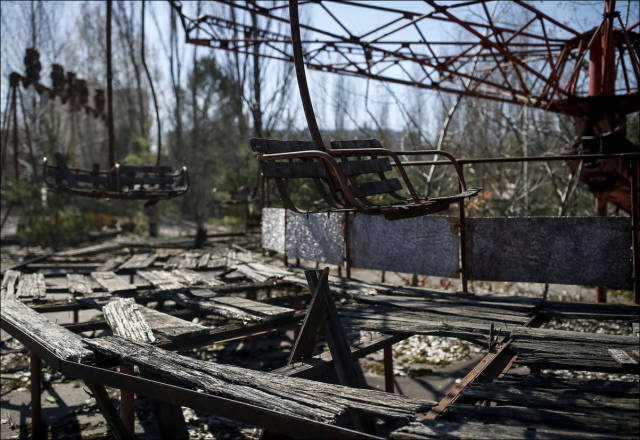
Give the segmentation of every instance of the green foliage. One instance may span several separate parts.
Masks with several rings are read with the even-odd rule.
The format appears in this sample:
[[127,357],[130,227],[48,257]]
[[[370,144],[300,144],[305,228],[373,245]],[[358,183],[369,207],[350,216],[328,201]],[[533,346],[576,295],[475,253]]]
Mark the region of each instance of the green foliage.
[[45,204],[40,187],[22,182],[18,182],[14,187],[13,191],[8,195],[8,201],[19,208],[19,221],[17,235],[22,242],[27,245],[38,245],[55,249],[65,246],[73,246],[87,239],[87,224],[81,210],[69,200],[69,196],[48,192]]

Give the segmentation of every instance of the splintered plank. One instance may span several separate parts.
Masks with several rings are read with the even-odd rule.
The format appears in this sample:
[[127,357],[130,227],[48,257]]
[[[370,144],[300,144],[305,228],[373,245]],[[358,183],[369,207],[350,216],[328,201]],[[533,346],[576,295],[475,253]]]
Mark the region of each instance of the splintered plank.
[[[72,360],[80,362],[87,360],[93,357],[93,352],[85,347],[80,336],[50,321],[24,304],[16,300],[5,298],[2,302],[2,307],[0,307],[0,316],[3,322],[3,329],[5,329],[5,323],[12,327],[16,328],[26,334],[40,345],[46,348],[60,358],[67,360]],[[8,333],[12,333],[11,329],[7,329]]]
[[3,277],[1,286],[0,295],[3,298],[14,298],[16,294],[16,288],[21,272],[14,270],[7,270]]
[[179,318],[173,316],[147,307],[138,306],[138,308],[154,333],[165,337],[172,340],[176,340],[185,337],[203,334],[209,331],[207,327]]
[[203,290],[200,290],[197,295],[187,294],[175,291],[171,291],[163,292],[164,297],[174,301],[178,304],[198,312],[213,314],[220,316],[245,322],[261,322],[294,315],[294,310],[237,297],[215,296],[215,292],[211,292],[211,296],[207,296],[203,294]]
[[77,274],[67,274],[67,279],[68,289],[71,293],[80,295],[85,296],[89,296],[93,295],[93,291],[92,284],[90,278],[83,275]]
[[197,286],[209,288],[214,288],[212,287],[223,285],[224,283],[213,275],[208,273],[198,272],[187,269],[174,269],[170,273],[184,284],[190,287]]
[[157,257],[155,254],[147,253],[143,253],[139,254],[136,254],[132,256],[122,264],[119,267],[119,269],[143,269],[148,267],[153,264]]
[[400,420],[414,417],[418,411],[423,411],[433,406],[433,402],[408,398],[401,395],[366,389],[357,389],[259,371],[255,371],[239,367],[198,360],[176,354],[150,345],[109,337],[86,341],[92,348],[123,363],[134,364],[168,382],[191,389],[197,389],[204,393],[247,403],[288,415],[297,416],[332,424],[348,423],[353,412],[362,412],[387,420]]
[[209,300],[214,302],[239,309],[260,317],[260,320],[269,320],[292,316],[296,312],[292,309],[264,303],[234,296],[217,296]]
[[128,292],[136,289],[134,284],[130,284],[127,280],[120,277],[114,273],[109,271],[105,272],[101,271],[93,272],[92,271],[91,275],[97,283],[111,293]]
[[55,256],[68,257],[72,257],[92,255],[103,252],[119,249],[122,245],[121,243],[113,242],[106,242],[108,243],[103,243],[80,248],[76,248],[56,253]]
[[138,272],[138,275],[150,282],[156,289],[161,291],[170,290],[183,290],[186,286],[182,284],[182,280],[171,273],[163,270],[152,270],[150,271],[142,271]]
[[622,351],[627,355],[638,347],[639,338],[635,336],[627,336],[545,329],[534,329],[516,328],[511,333],[514,340],[510,347],[518,354],[516,362],[525,365],[539,365],[545,368],[596,371],[604,372],[637,373],[638,369],[637,363],[622,362],[611,354],[611,349]]
[[244,263],[233,266],[234,269],[253,281],[260,282],[264,282],[272,278],[283,278],[292,274],[286,270],[272,266],[259,263],[252,262],[250,263]]
[[104,272],[112,271],[116,269],[129,258],[127,255],[120,255],[109,259],[96,269],[97,271]]
[[185,252],[171,257],[168,259],[164,266],[165,269],[173,269],[177,268],[184,269],[194,269],[198,268],[200,259],[202,257],[202,253],[198,252]]
[[103,307],[102,311],[105,319],[115,335],[134,341],[151,343],[155,341],[153,334],[150,327],[135,301],[131,298],[119,298],[111,301]]
[[39,273],[34,274],[23,274],[20,276],[17,288],[17,298],[25,298],[44,299],[46,295],[46,285],[44,275]]

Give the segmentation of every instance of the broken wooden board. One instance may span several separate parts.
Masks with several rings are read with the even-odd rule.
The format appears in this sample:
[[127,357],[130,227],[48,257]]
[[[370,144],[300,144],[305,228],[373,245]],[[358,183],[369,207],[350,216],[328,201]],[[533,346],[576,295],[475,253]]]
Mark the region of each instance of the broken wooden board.
[[32,298],[37,300],[46,298],[46,282],[43,274],[39,273],[33,274],[22,274],[19,279],[17,289],[17,298]]
[[136,274],[149,281],[158,291],[173,290],[182,290],[186,288],[186,286],[182,284],[181,280],[170,272],[163,270],[152,270],[148,271],[141,271]]
[[93,295],[93,290],[92,283],[90,278],[83,275],[77,274],[67,274],[67,283],[69,292],[79,295],[84,296],[89,296]]
[[150,343],[154,342],[156,339],[153,334],[150,327],[140,310],[138,306],[132,298],[119,298],[111,301],[103,307],[102,311],[105,318],[114,335],[134,341]]
[[201,271],[199,272],[187,269],[174,269],[170,273],[183,284],[189,287],[194,287],[215,288],[213,287],[224,285],[224,282],[216,278],[213,274]]
[[127,279],[119,276],[114,273],[109,271],[105,272],[100,271],[96,271],[91,273],[91,275],[97,283],[105,289],[110,293],[116,293],[129,292],[135,290],[136,286],[134,284],[130,284]]
[[54,256],[67,257],[72,257],[92,255],[104,252],[115,250],[124,246],[120,243],[112,241],[105,243],[67,250],[65,251],[57,252]]
[[118,362],[137,365],[142,369],[152,372],[164,381],[191,389],[197,389],[204,393],[244,402],[281,413],[334,424],[347,423],[352,412],[357,411],[387,420],[403,420],[415,417],[417,412],[429,409],[434,403],[375,390],[353,388],[296,378],[193,359],[152,346],[111,337],[104,337],[85,341],[95,350],[105,355],[115,358]]
[[103,264],[96,268],[96,271],[101,272],[107,272],[112,271],[116,269],[130,257],[127,255],[118,255],[107,260]]
[[[93,352],[85,347],[80,336],[50,321],[24,304],[16,300],[6,298],[2,302],[2,307],[0,307],[0,316],[3,322],[2,328],[5,329],[5,321],[10,326],[19,329],[20,332],[26,333],[29,337],[61,359],[82,362],[93,358]],[[10,333],[12,333],[10,329],[6,329]]]
[[[458,402],[471,400],[497,402],[502,405],[515,405],[530,408],[539,408],[567,410],[574,411],[600,409],[607,415],[620,410],[637,412],[640,407],[638,382],[618,382],[596,379],[591,381],[591,387],[585,387],[584,382],[571,379],[542,379],[536,375],[525,376],[513,374],[509,374],[492,382],[475,382],[466,387]],[[611,395],[617,388],[623,389],[625,394]]]
[[119,270],[132,270],[145,269],[153,264],[157,257],[154,253],[142,253],[140,254],[136,254],[132,256],[119,266]]
[[144,318],[153,332],[153,333],[171,340],[178,340],[182,338],[204,334],[208,332],[209,328],[159,311],[157,310],[139,305],[138,308]]
[[550,369],[563,369],[606,372],[631,373],[637,374],[639,370],[637,363],[621,363],[611,354],[610,349],[620,350],[628,354],[637,349],[640,341],[637,337],[547,329],[520,328],[512,329],[511,333],[513,340],[511,347],[517,354],[516,363],[531,366],[537,366]]
[[184,252],[177,255],[170,257],[164,265],[164,269],[174,269],[178,268],[185,269],[195,269],[199,267],[200,258],[202,257],[202,252]]
[[249,262],[235,265],[231,268],[239,272],[253,281],[258,282],[264,282],[270,279],[284,278],[291,275],[291,273],[285,269],[270,265],[254,262]]
[[0,293],[0,298],[15,298],[16,293],[16,289],[21,272],[14,270],[7,270],[4,274],[2,281]]
[[216,296],[212,291],[212,296],[206,296],[202,295],[201,290],[198,296],[175,291],[163,292],[163,297],[174,301],[178,304],[198,312],[218,315],[224,317],[237,320],[244,322],[262,322],[292,316],[296,312],[292,309],[286,308],[238,297],[224,296]]

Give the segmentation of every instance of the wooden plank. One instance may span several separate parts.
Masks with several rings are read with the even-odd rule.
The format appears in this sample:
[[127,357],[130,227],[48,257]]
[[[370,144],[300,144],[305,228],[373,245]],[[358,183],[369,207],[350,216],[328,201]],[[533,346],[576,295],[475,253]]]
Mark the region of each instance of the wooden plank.
[[396,191],[402,190],[402,186],[399,180],[395,178],[389,179],[368,182],[363,182],[353,183],[349,186],[354,197],[358,197],[360,198],[380,194],[387,194]]
[[39,344],[55,354],[58,358],[80,362],[93,358],[93,352],[85,347],[83,343],[82,337],[50,321],[21,302],[8,298],[2,300],[2,307],[0,307],[0,316],[3,321],[25,333]]
[[207,288],[212,288],[218,286],[224,285],[225,283],[214,276],[213,274],[204,272],[198,272],[187,269],[175,269],[170,272],[176,279],[180,280],[180,283],[190,287],[199,286]]
[[382,148],[380,141],[374,138],[370,139],[360,139],[338,140],[332,140],[330,144],[333,149],[361,149],[378,148]]
[[84,296],[89,296],[93,295],[93,289],[91,281],[89,277],[83,275],[77,274],[66,274],[68,289],[72,294],[76,294]]
[[110,337],[87,340],[92,348],[123,363],[134,364],[157,375],[165,381],[210,394],[252,404],[267,409],[328,423],[341,424],[355,411],[367,413],[385,420],[396,420],[416,417],[416,413],[430,407],[433,402],[407,398],[401,395],[366,389],[358,389],[289,377],[227,365],[193,359],[149,345]]
[[595,333],[572,331],[542,328],[537,328],[517,327],[510,332],[516,341],[529,340],[534,340],[568,342],[622,345],[627,345],[633,347],[637,346],[639,342],[638,337],[632,336]]
[[187,287],[181,283],[181,280],[168,271],[160,270],[152,270],[150,271],[142,271],[138,272],[139,276],[149,281],[154,287],[160,291],[169,290],[182,290]]
[[62,257],[74,257],[81,256],[92,255],[104,252],[111,251],[121,248],[124,245],[118,242],[110,241],[108,242],[84,247],[71,249],[69,250],[58,252],[54,255]]
[[285,253],[290,258],[298,258],[330,264],[339,265],[343,263],[345,253],[344,238],[344,217],[343,213],[301,214],[290,211],[286,211]]
[[255,262],[249,262],[235,265],[230,269],[236,270],[253,281],[260,282],[264,282],[271,279],[288,277],[291,273],[285,269],[273,266]]
[[319,278],[316,271],[305,271],[310,289],[319,300],[324,302],[324,310],[320,309],[323,313],[324,317],[325,336],[328,344],[340,383],[351,387],[362,388],[366,386],[366,382],[362,371],[359,364],[351,358],[351,352],[346,334],[336,310],[331,293],[328,286],[328,277],[329,269],[325,267]]
[[136,288],[134,284],[130,284],[126,278],[123,278],[110,271],[98,271],[90,273],[91,275],[97,283],[109,292],[113,294],[116,293],[128,292],[132,291]]
[[584,430],[552,429],[541,427],[530,427],[516,421],[511,423],[479,422],[464,420],[428,420],[414,421],[393,431],[390,435],[390,439],[397,440],[442,439],[473,439],[484,440],[507,439],[520,440],[541,439],[597,439],[601,440],[610,439],[623,439],[628,437],[624,435],[617,435],[613,433],[609,433],[605,436],[599,433],[588,432]]
[[611,356],[621,365],[637,365],[638,361],[629,355],[625,350],[619,349],[615,349],[609,348],[608,351]]
[[217,296],[210,299],[210,301],[239,309],[260,317],[260,320],[271,320],[291,316],[296,312],[292,309],[287,308],[234,296]]
[[17,289],[17,298],[23,298],[44,299],[46,296],[46,282],[43,274],[39,273],[35,273],[33,274],[22,274],[19,279]]
[[178,340],[185,337],[195,336],[207,333],[208,329],[207,327],[197,324],[191,322],[150,308],[138,305],[138,309],[154,333],[172,340]]
[[350,218],[350,244],[352,264],[353,267],[456,278],[458,277],[458,248],[457,221],[454,217],[426,216],[390,221],[381,216],[371,216],[357,215]]
[[383,158],[381,159],[364,159],[342,162],[338,162],[338,167],[344,176],[352,176],[371,173],[378,173],[392,170],[389,158]]
[[326,172],[322,163],[316,162],[261,162],[261,169],[264,177],[271,178],[322,178],[326,176]]
[[491,401],[505,404],[536,408],[556,409],[565,410],[569,409],[573,410],[601,408],[604,413],[620,410],[638,411],[639,407],[638,398],[615,398],[595,392],[586,392],[569,388],[544,389],[527,386],[527,382],[519,383],[513,380],[506,382],[498,380],[491,383],[473,383],[463,391],[462,397],[482,401]]
[[118,255],[107,260],[101,265],[97,267],[96,271],[101,272],[108,272],[112,271],[116,269],[130,257],[127,255]]
[[155,254],[149,253],[142,253],[140,254],[135,254],[132,256],[119,266],[119,269],[125,270],[126,269],[144,269],[148,267],[153,264],[157,257]]
[[7,270],[4,274],[0,290],[0,297],[5,298],[11,299],[15,297],[16,293],[16,289],[21,272],[14,270]]
[[621,289],[631,289],[630,218],[594,217],[548,218],[538,217],[534,218],[467,218],[467,248],[469,279],[497,281],[509,281],[590,285],[604,286]]
[[133,299],[134,298],[119,298],[111,301],[103,307],[102,311],[105,318],[114,335],[134,341],[151,343],[156,340],[146,320]]

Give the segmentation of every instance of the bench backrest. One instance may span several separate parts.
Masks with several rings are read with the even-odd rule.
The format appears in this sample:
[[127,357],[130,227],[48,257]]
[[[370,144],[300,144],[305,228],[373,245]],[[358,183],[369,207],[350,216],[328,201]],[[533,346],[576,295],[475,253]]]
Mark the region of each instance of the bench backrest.
[[[384,173],[393,170],[388,156],[378,157],[374,155],[355,158],[345,159],[339,163],[342,173],[349,178],[351,191],[355,197],[362,198],[369,196],[383,194],[390,194],[396,198],[399,198],[394,192],[402,189],[402,185],[397,178],[387,178]],[[331,147],[336,150],[353,149],[360,149],[383,148],[378,139],[364,139],[362,140],[335,140],[331,142]]]

